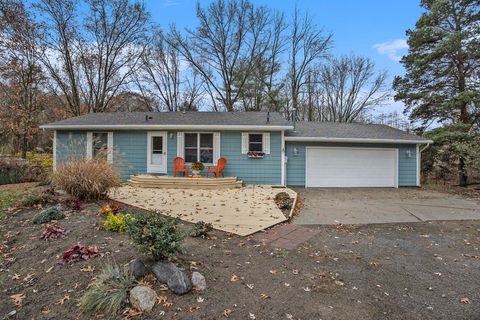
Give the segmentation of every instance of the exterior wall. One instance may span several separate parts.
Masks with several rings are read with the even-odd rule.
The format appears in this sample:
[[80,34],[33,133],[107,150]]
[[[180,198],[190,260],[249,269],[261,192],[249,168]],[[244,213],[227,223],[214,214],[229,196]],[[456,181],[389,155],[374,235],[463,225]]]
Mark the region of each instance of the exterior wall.
[[[306,146],[344,147],[379,148],[399,148],[398,175],[398,186],[416,186],[417,183],[416,178],[417,171],[416,148],[416,144],[408,145],[380,144],[364,144],[330,143],[300,142],[286,141],[286,156],[288,157],[287,168],[287,180],[285,184],[295,186],[305,186],[306,154]],[[406,153],[409,149],[411,153],[411,157],[407,158]],[[294,150],[295,146],[298,150],[298,155],[294,156]]]
[[74,159],[78,159],[82,158],[86,156],[86,132],[78,131],[57,131],[56,138],[57,138],[56,145],[56,163],[57,167],[64,162]]
[[[228,160],[225,170],[225,176],[235,176],[249,184],[281,184],[281,132],[270,132],[270,153],[261,159],[252,159],[241,153],[241,131],[221,131],[220,155]],[[147,131],[113,131],[113,165],[120,170],[123,182],[127,180],[131,174],[147,174]],[[86,131],[57,131],[57,162],[60,163],[73,157],[86,157]],[[167,131],[167,175],[173,175],[173,160],[177,155],[177,131]]]

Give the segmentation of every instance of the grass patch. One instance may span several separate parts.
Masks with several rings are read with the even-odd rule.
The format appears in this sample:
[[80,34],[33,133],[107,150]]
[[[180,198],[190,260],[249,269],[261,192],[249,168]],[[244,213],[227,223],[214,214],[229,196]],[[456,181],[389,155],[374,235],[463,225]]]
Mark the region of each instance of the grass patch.
[[19,185],[17,186],[9,186],[8,188],[0,189],[0,219],[2,219],[7,213],[6,209],[13,206],[17,203],[24,197],[30,193],[38,189],[38,187],[30,185]]

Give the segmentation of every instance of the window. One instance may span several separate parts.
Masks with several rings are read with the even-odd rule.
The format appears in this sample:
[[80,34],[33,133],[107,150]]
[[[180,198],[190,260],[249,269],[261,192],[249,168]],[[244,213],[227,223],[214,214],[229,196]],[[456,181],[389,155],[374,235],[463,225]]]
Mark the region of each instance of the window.
[[94,132],[92,135],[92,154],[94,158],[103,158],[107,159],[108,149],[108,133],[106,132]]
[[152,147],[151,164],[156,165],[160,165],[162,164],[163,150],[163,137],[161,136],[152,136]]
[[185,161],[188,163],[196,162],[199,161],[203,163],[213,163],[213,133],[185,133]]
[[251,152],[263,152],[263,134],[249,134],[248,137],[248,151]]

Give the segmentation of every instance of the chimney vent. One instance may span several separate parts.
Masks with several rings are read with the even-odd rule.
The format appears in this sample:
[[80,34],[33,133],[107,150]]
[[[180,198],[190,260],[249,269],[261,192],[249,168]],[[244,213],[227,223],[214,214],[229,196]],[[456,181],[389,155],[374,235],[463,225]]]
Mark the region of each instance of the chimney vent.
[[266,121],[268,125],[270,118],[270,113],[268,110],[267,115],[267,121]]

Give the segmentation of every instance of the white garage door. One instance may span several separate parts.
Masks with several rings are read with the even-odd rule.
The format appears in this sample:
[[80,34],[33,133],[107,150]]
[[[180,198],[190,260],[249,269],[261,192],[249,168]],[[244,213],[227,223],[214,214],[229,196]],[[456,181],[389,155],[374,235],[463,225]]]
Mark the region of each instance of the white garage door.
[[307,147],[306,152],[307,161],[306,174],[306,187],[397,187],[397,149],[349,148]]

